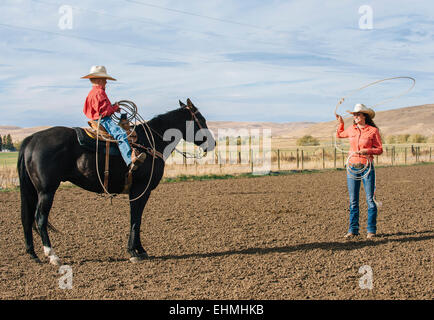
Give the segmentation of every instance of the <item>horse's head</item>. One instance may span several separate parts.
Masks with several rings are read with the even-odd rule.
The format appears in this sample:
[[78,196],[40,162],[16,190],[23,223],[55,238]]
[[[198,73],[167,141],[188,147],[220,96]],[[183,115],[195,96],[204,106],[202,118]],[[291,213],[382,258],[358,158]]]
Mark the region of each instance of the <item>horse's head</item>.
[[182,111],[185,112],[186,119],[186,123],[181,130],[183,137],[185,141],[191,142],[198,146],[202,148],[204,152],[212,151],[215,148],[216,144],[215,140],[211,132],[207,127],[206,120],[196,107],[194,105],[188,97],[187,104],[185,104],[179,100],[179,103]]

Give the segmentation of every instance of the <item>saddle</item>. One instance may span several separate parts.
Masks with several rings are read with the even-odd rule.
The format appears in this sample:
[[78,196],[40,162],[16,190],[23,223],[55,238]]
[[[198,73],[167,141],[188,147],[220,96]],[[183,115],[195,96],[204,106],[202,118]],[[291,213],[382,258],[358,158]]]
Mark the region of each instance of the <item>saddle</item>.
[[88,121],[90,128],[84,128],[85,133],[91,138],[95,140],[97,139],[100,141],[107,142],[108,139],[110,143],[111,142],[116,143],[116,141],[105,129],[101,124],[98,129],[98,121]]
[[[98,129],[98,121],[88,121],[90,128],[84,128],[74,127],[75,132],[76,132],[79,144],[86,149],[93,152],[96,152],[97,144],[98,139],[98,153],[101,153],[105,155],[104,182],[104,186],[105,190],[108,190],[109,174],[109,165],[110,155],[115,156],[120,156],[121,154],[119,150],[117,142],[100,124]],[[130,187],[132,183],[132,173],[133,172],[129,171],[125,178],[125,185],[124,189],[122,193],[128,193]],[[130,146],[132,147],[131,142],[129,138]]]

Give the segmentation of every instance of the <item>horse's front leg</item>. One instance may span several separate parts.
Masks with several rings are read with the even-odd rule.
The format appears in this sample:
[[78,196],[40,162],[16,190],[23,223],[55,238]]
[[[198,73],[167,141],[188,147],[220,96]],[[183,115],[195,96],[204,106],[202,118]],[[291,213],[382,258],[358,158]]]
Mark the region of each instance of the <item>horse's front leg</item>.
[[[144,259],[148,257],[148,256],[141,243],[140,237],[140,233],[141,221],[144,208],[147,202],[151,192],[146,192],[142,197],[134,201],[130,201],[130,234],[128,244],[128,251],[131,255],[130,262],[137,262]],[[140,190],[133,190],[133,187],[130,193],[130,200],[134,199],[141,194]],[[143,186],[142,191],[143,193]]]

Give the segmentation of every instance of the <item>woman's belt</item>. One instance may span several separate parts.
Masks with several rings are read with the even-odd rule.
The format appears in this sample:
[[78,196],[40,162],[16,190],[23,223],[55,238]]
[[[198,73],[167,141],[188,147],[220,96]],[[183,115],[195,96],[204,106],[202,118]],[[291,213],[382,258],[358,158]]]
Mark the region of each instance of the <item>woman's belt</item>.
[[350,163],[350,166],[355,169],[361,169],[365,167],[366,165],[362,163]]

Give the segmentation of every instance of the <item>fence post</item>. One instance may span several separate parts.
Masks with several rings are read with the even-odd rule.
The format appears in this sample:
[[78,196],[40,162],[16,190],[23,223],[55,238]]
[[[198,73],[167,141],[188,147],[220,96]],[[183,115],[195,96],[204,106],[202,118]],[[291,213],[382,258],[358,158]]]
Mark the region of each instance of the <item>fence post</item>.
[[341,150],[342,160],[343,167],[345,167],[345,163],[344,152],[342,151]]
[[334,148],[334,168],[336,169],[337,154],[337,150],[338,149]]
[[432,147],[430,147],[429,152],[429,160],[431,163],[432,155]]
[[323,170],[325,167],[325,151],[323,147],[322,149],[322,160]]
[[280,149],[277,150],[278,165],[278,169],[280,172]]
[[250,158],[251,168],[251,172],[253,172],[253,165],[254,167],[253,160],[253,151],[254,150],[250,149]]
[[404,150],[404,164],[407,164],[407,147],[405,147]]
[[396,147],[392,146],[391,153],[391,164],[393,167],[394,163],[394,156],[395,148]]
[[297,147],[297,169],[299,169],[299,150]]
[[[196,177],[198,174],[198,160],[195,156],[194,158],[195,171]],[[194,149],[194,154],[197,154],[197,147],[195,144]]]
[[230,149],[229,151],[230,141],[229,136],[227,136],[226,139],[226,163],[230,164]]
[[[187,160],[185,156],[184,156],[183,157],[183,164],[185,168],[186,170],[187,168]],[[186,149],[186,144],[184,141],[183,145],[183,149],[184,155],[185,155]]]
[[302,172],[304,168],[304,153],[302,148],[301,150],[301,168]]

